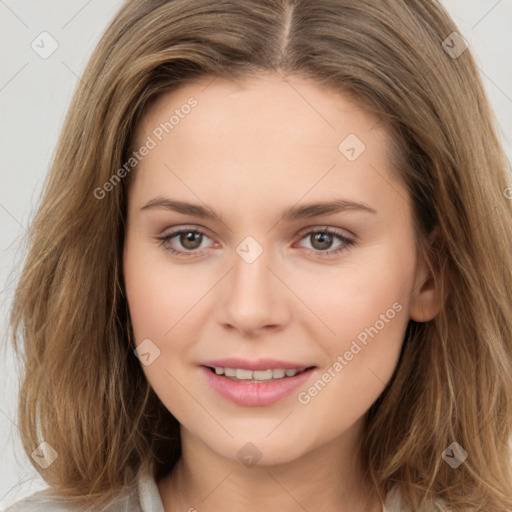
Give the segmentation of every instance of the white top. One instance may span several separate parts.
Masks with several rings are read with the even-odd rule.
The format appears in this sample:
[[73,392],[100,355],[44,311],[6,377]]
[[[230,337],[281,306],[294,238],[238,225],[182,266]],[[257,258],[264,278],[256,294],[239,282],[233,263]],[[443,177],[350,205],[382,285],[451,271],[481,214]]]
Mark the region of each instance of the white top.
[[[165,512],[155,479],[148,473],[140,471],[137,477],[136,488],[128,488],[124,494],[101,511],[103,512]],[[54,492],[48,488],[20,500],[7,508],[4,512],[83,512],[84,508],[73,507],[63,498],[56,496]],[[388,494],[382,512],[408,512],[400,504],[400,494],[398,488],[394,487]]]

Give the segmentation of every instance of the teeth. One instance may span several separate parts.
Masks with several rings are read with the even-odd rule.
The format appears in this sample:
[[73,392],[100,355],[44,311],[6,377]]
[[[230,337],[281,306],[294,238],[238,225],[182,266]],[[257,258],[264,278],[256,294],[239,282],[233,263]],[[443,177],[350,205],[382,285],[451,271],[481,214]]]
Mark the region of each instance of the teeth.
[[269,380],[273,378],[273,371],[271,370],[266,370],[261,371],[253,371],[253,379],[256,380]]
[[218,375],[223,375],[234,378],[238,380],[247,380],[264,381],[274,379],[278,379],[295,376],[300,371],[296,369],[272,369],[255,371],[244,369],[239,369],[215,367],[215,373]]
[[[236,369],[235,371],[235,375],[237,379],[252,379],[253,377],[253,371],[249,370],[241,369]],[[226,369],[226,375],[228,375],[227,371],[231,369]]]

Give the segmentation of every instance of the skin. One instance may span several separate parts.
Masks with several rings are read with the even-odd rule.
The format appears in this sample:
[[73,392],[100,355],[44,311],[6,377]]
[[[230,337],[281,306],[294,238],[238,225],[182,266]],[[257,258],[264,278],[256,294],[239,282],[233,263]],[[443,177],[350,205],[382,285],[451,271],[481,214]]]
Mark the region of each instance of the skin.
[[[213,79],[194,82],[162,96],[144,115],[138,128],[138,141],[141,146],[154,129],[192,96],[199,102],[140,162],[129,191],[124,258],[124,273],[127,297],[137,344],[148,337],[161,352],[143,371],[158,397],[181,424],[183,455],[175,469],[157,484],[166,510],[218,511],[228,506],[233,511],[279,510],[285,512],[309,510],[381,512],[381,502],[361,475],[356,448],[365,414],[394,374],[409,318],[421,322],[431,320],[441,307],[428,266],[419,258],[413,237],[412,211],[406,189],[394,176],[389,150],[390,136],[374,117],[340,93],[326,90],[303,78],[261,74],[241,82]],[[252,360],[266,357],[289,360],[317,366],[307,384],[278,402],[264,407],[239,406],[216,394],[198,368],[205,360],[237,356]],[[298,401],[297,392],[306,390],[346,352],[359,334],[374,323],[397,302],[403,307],[306,406]],[[376,214],[356,209],[288,222],[281,218],[284,208],[342,198],[363,203],[376,210]],[[199,218],[158,207],[140,209],[157,195],[210,207],[222,221]],[[337,148],[348,134],[355,134],[367,147],[355,161],[349,161]],[[156,238],[183,226],[207,233],[195,247],[178,235],[163,244]],[[346,245],[334,235],[331,245],[315,240],[315,233],[326,226],[357,241],[338,254],[324,255]],[[263,247],[263,254],[248,264],[235,250],[250,235]],[[246,468],[236,454],[249,441],[262,453],[258,464]],[[195,254],[191,257],[172,255],[165,247]]]

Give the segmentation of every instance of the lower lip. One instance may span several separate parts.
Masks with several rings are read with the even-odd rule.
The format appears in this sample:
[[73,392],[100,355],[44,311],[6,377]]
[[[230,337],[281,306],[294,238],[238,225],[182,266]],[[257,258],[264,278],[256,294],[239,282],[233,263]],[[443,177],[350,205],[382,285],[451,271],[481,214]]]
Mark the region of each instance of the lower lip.
[[223,397],[239,405],[253,407],[265,406],[273,404],[292,393],[295,389],[302,385],[311,376],[313,369],[309,369],[293,377],[286,377],[269,381],[263,381],[260,383],[255,383],[240,381],[235,381],[212,372],[208,367],[200,366],[212,388]]

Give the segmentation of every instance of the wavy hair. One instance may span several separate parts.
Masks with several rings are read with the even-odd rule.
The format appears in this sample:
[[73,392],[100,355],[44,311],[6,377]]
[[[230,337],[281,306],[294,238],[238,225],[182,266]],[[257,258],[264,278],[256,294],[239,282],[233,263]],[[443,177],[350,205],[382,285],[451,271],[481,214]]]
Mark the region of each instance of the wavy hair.
[[[423,324],[410,321],[394,376],[367,414],[360,449],[362,464],[382,497],[396,484],[412,510],[432,510],[438,497],[453,511],[511,511],[512,503],[511,435],[512,431],[512,208],[509,167],[497,135],[497,126],[470,49],[454,55],[457,26],[436,0],[167,0],[127,0],[113,18],[92,55],[70,105],[40,203],[28,233],[29,247],[11,309],[12,342],[24,368],[19,395],[18,417],[24,449],[41,477],[57,492],[83,504],[104,504],[131,481],[136,470],[151,465],[156,479],[170,471],[180,456],[179,424],[150,388],[137,358],[124,287],[122,262],[128,187],[136,169],[105,186],[130,157],[139,120],[158,96],[203,76],[237,79],[265,72],[310,78],[318,84],[350,95],[385,123],[393,137],[396,168],[412,199],[417,244],[435,272],[437,286],[446,297],[437,317]],[[57,450],[59,459],[44,470],[29,455],[43,439]],[[469,453],[466,461],[455,471],[441,457],[453,441]],[[435,232],[433,245],[427,245],[428,236]]]

